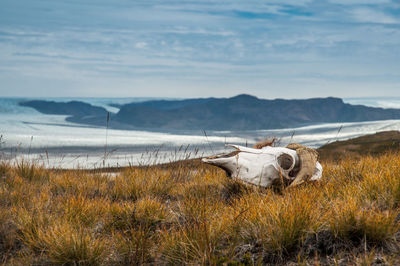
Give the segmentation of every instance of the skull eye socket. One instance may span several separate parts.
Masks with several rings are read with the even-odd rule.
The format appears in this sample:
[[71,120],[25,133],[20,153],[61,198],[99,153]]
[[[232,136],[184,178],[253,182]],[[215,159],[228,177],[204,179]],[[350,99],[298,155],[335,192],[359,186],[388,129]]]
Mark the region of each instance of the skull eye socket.
[[279,155],[277,159],[279,166],[284,170],[288,170],[292,168],[294,163],[294,160],[292,156],[288,154],[282,153],[284,154]]

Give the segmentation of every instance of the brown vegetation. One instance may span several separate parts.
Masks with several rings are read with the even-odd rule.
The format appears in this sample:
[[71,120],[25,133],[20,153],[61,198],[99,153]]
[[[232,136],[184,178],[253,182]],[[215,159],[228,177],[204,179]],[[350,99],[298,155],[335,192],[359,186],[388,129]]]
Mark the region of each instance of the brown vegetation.
[[400,131],[386,131],[384,132],[380,132],[375,134],[362,136],[360,137],[342,141],[336,141],[325,145],[319,148],[318,151],[322,160],[339,161],[343,159],[351,158],[355,159],[367,155],[371,155],[375,156],[383,154],[389,151],[397,152],[400,151]]
[[400,263],[399,253],[400,153],[390,153],[377,157],[366,156],[359,160],[348,160],[337,163],[324,163],[324,178],[319,182],[281,190],[258,189],[227,178],[222,170],[193,161],[189,164],[176,163],[171,166],[133,168],[125,169],[116,178],[100,172],[47,170],[26,162],[11,167],[7,162],[0,163],[0,262],[8,265],[49,264],[85,265],[146,264],[213,264],[250,265],[267,263],[288,264],[370,264],[377,263],[396,264]]

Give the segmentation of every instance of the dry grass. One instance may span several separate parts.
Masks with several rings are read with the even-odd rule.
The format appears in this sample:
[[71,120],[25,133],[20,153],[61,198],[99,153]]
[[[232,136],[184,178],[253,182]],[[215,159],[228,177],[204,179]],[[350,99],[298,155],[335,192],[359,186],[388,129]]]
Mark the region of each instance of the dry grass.
[[379,263],[390,264],[400,264],[399,248],[400,186],[400,154],[392,153],[377,157],[364,157],[360,160],[348,160],[337,163],[324,164],[324,176],[320,182],[282,190],[258,189],[227,178],[222,170],[193,162],[159,167],[131,168],[125,170],[116,178],[86,171],[51,171],[24,161],[13,167],[4,162],[0,162],[0,262],[7,265],[46,264],[84,265],[147,264],[238,264],[250,265],[270,263],[283,264],[353,264],[370,265]]

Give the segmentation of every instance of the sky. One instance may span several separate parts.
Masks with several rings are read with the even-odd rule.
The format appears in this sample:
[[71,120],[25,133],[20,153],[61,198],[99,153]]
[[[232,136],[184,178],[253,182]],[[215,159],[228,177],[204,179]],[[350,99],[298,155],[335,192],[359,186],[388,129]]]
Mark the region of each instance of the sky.
[[0,6],[0,96],[39,97],[165,97],[179,98],[200,97],[227,97],[243,93],[247,93],[263,98],[303,98],[332,96],[341,97],[400,97],[400,0],[266,0],[262,1],[224,0],[107,0],[2,0]]

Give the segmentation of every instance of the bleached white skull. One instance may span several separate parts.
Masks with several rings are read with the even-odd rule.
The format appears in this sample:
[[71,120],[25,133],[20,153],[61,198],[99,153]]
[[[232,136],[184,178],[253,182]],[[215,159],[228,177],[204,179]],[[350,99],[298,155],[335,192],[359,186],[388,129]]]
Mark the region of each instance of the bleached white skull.
[[233,178],[237,178],[254,185],[265,187],[271,186],[274,182],[285,179],[291,183],[296,185],[308,180],[316,180],[321,178],[322,174],[322,167],[315,157],[306,152],[301,153],[300,157],[296,150],[282,147],[275,147],[267,146],[260,149],[251,148],[235,145],[229,145],[237,150],[232,153],[219,155],[202,159],[203,162],[220,167],[226,171],[227,175]]

